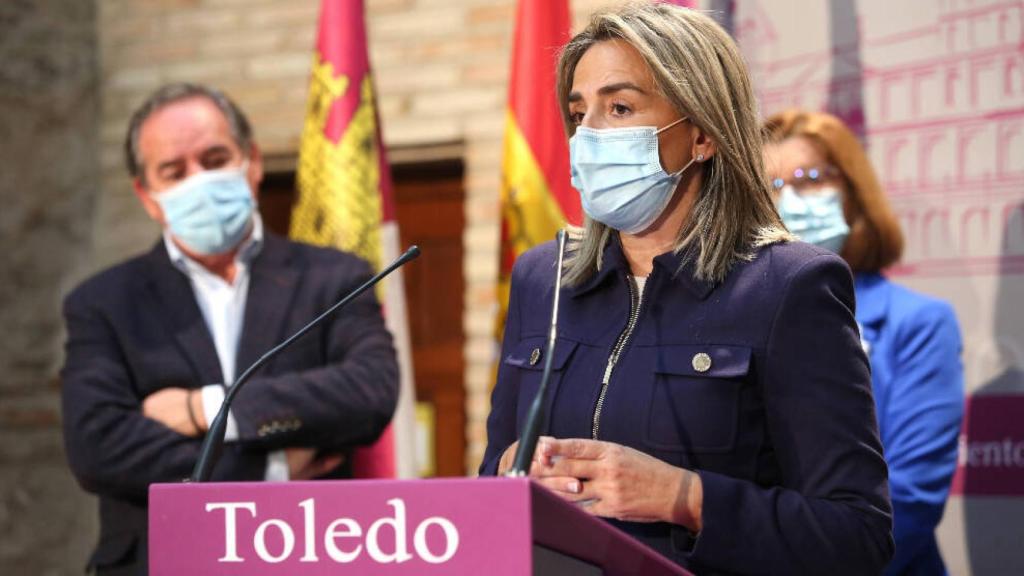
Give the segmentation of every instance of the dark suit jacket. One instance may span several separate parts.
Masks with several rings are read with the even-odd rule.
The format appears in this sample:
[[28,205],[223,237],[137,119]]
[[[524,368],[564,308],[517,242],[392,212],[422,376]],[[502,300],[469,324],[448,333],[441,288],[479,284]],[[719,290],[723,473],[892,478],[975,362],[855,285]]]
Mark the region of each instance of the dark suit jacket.
[[[89,565],[103,567],[135,564],[135,573],[146,573],[146,510],[148,487],[153,482],[176,482],[188,476],[197,458],[200,440],[183,436],[141,414],[141,403],[149,394],[166,387],[196,388],[223,381],[217,355],[188,278],[171,263],[162,241],[151,252],[113,267],[84,282],[65,299],[64,310],[68,334],[62,393],[66,449],[71,467],[83,488],[99,496],[101,536]],[[375,440],[388,424],[398,399],[398,371],[390,334],[384,326],[379,306],[371,290],[264,366],[238,394],[231,409],[239,427],[239,441],[227,445],[213,473],[213,480],[260,480],[264,477],[267,452],[289,446],[303,446],[343,452]],[[351,255],[288,241],[267,233],[260,254],[251,262],[251,277],[237,359],[239,372],[371,276],[369,264]]]
[[[619,527],[696,573],[783,574],[879,574],[892,554],[891,513],[886,473],[876,422],[870,375],[854,318],[854,291],[849,269],[837,255],[801,242],[764,247],[751,262],[739,262],[720,285],[696,280],[690,267],[672,252],[657,257],[645,287],[635,327],[615,365],[600,410],[598,438],[638,449],[670,464],[698,472],[703,484],[703,529],[695,540],[677,525],[613,522]],[[627,326],[631,305],[629,268],[616,238],[605,248],[602,269],[582,285],[563,289],[552,380],[547,395],[548,434],[559,438],[592,437],[603,377],[611,350]],[[501,454],[517,437],[540,380],[553,290],[555,248],[552,242],[525,253],[515,265],[500,368],[488,424],[488,445],[480,473],[495,473]]]

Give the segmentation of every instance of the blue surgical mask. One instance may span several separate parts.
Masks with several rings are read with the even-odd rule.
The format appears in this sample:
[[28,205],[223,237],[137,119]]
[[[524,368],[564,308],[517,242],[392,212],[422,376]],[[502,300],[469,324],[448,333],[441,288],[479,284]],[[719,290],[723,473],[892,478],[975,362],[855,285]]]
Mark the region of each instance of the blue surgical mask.
[[247,163],[241,167],[198,172],[165,191],[154,194],[153,198],[160,206],[170,233],[192,251],[204,255],[224,253],[238,245],[247,233],[255,205],[250,185],[246,177]]
[[831,187],[818,190],[813,194],[799,195],[791,185],[781,187],[778,203],[778,211],[786,227],[803,240],[839,254],[850,231],[844,215],[839,190]]
[[600,129],[578,127],[570,142],[571,183],[580,192],[582,207],[589,217],[621,232],[636,234],[648,228],[662,213],[670,201],[684,171],[693,163],[693,159],[677,172],[670,174],[665,172],[660,162],[658,134],[688,119],[684,117],[660,129],[653,127],[635,127]]

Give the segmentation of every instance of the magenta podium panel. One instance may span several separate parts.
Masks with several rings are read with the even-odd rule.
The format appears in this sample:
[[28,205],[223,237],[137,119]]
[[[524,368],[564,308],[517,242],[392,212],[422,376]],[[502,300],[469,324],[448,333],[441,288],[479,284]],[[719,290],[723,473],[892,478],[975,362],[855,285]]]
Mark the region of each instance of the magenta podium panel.
[[160,484],[151,486],[149,500],[149,561],[151,576],[220,574],[267,576],[334,575],[465,575],[508,576],[541,575],[686,575],[685,571],[637,541],[525,479],[489,478],[463,478],[398,481],[362,480],[345,481]]

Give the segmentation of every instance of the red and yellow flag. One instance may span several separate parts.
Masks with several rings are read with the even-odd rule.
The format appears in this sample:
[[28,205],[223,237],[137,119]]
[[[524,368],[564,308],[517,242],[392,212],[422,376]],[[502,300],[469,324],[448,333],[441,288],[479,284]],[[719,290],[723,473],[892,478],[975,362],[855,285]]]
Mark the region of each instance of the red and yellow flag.
[[518,4],[504,142],[503,177],[501,193],[502,233],[499,297],[501,305],[498,327],[503,325],[507,307],[511,269],[516,257],[534,245],[553,239],[557,231],[568,222],[577,225],[582,222],[579,195],[571,186],[568,147],[555,92],[557,59],[561,48],[568,41],[571,29],[568,0],[520,0]]
[[[314,58],[297,174],[298,200],[292,213],[291,236],[297,240],[344,250],[360,256],[377,268],[399,256],[399,244],[389,167],[381,138],[368,55],[363,0],[322,0],[317,44]],[[374,446],[357,451],[354,464],[356,475],[362,477],[412,477],[417,474],[414,447],[413,385],[407,321],[401,271],[397,271],[384,281],[384,289],[378,292],[384,304],[387,324],[395,338],[402,380],[399,404],[392,424]]]

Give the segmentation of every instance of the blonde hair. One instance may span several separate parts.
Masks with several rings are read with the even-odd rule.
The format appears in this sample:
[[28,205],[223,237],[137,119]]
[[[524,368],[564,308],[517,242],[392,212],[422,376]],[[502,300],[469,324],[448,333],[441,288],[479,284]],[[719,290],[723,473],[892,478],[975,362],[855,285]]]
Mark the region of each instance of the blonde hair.
[[[558,64],[557,93],[567,134],[571,137],[576,128],[569,114],[568,101],[576,66],[585,52],[598,42],[617,39],[629,43],[645,61],[661,94],[684,116],[707,133],[717,146],[717,154],[700,165],[703,175],[700,193],[677,237],[675,252],[683,255],[684,264],[693,263],[696,279],[721,282],[736,262],[751,259],[759,246],[793,239],[783,225],[773,205],[762,157],[763,140],[752,87],[740,52],[730,36],[710,18],[692,10],[662,3],[630,5],[593,15],[587,27],[564,47]],[[579,285],[600,269],[603,250],[613,230],[587,217],[582,228],[573,230],[573,250],[564,279],[568,285]]]
[[838,118],[826,113],[792,109],[773,115],[765,121],[765,129],[771,142],[779,142],[794,137],[805,137],[822,146],[829,162],[838,168],[846,182],[849,193],[844,196],[844,213],[851,230],[840,253],[854,272],[876,272],[898,261],[902,253],[903,239],[899,224],[885,196],[863,148],[854,133]]

